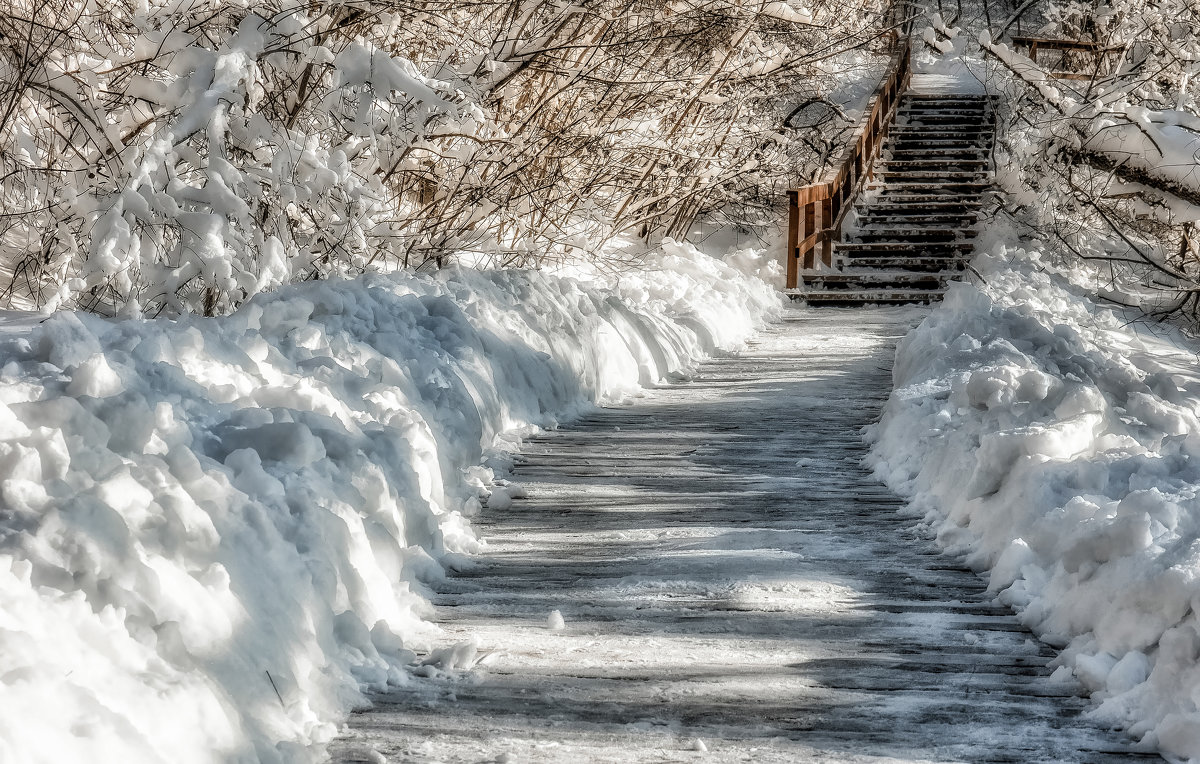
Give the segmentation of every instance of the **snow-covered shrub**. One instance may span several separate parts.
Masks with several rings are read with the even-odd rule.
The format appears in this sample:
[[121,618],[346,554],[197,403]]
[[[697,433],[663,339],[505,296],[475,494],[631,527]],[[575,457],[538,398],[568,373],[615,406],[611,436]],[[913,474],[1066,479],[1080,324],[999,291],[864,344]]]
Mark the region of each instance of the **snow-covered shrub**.
[[[1185,310],[1193,320],[1200,317],[1194,289],[1200,282],[1200,84],[1194,79],[1200,47],[1195,31],[1200,21],[1200,6],[1190,0],[1148,4],[1134,0],[1122,0],[1104,5],[1062,3],[1045,5],[1046,25],[1036,35],[1095,43],[1105,54],[1069,52],[1058,63],[1036,64],[990,29],[978,37],[995,64],[991,86],[1005,95],[997,163],[1006,212],[1029,226],[1030,234],[1048,239],[1052,250],[1067,256],[1108,261],[1115,293],[1135,284],[1151,288],[1127,299],[1157,313]],[[1085,76],[1081,79],[1054,78],[1049,70],[1071,68]]]
[[19,305],[79,307],[106,314],[222,314],[260,291],[306,279],[443,263],[456,255],[506,265],[529,265],[556,256],[596,255],[619,232],[681,236],[698,214],[725,208],[736,220],[772,205],[818,155],[781,121],[798,96],[820,96],[838,83],[821,71],[855,78],[864,55],[838,53],[868,44],[878,32],[879,11],[740,0],[609,0],[583,5],[537,0],[506,0],[463,5],[449,0],[237,3],[165,0],[8,0],[0,5],[0,259],[14,273],[7,295]]

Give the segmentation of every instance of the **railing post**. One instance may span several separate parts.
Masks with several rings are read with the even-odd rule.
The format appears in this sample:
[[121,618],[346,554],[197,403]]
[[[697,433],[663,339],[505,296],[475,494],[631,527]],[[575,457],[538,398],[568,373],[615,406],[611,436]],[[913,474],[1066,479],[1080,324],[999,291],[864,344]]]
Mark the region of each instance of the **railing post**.
[[821,239],[819,245],[821,249],[821,260],[826,267],[832,268],[833,264],[832,248],[834,238],[839,236],[839,232],[831,229],[838,224],[832,214],[832,198],[828,196],[818,203],[821,211],[822,227],[827,233]]
[[[812,233],[819,230],[818,223],[816,219],[816,204],[810,201],[804,205],[802,217],[803,224],[801,233],[803,237],[802,241],[806,241]],[[815,268],[814,252],[814,248],[804,244],[802,254],[802,266],[805,270]]]
[[803,239],[800,229],[800,214],[798,202],[798,191],[794,190],[787,191],[789,201],[787,247],[786,254],[786,288],[795,290],[799,285],[800,255],[798,249],[799,242]]

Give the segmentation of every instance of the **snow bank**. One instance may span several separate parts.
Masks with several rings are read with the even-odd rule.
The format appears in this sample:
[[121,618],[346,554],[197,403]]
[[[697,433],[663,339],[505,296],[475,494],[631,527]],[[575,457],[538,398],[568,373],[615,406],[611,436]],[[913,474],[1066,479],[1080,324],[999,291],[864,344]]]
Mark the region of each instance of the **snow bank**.
[[976,263],[988,282],[983,287],[955,284],[941,305],[899,345],[894,375],[896,387],[873,438],[876,473],[911,500],[946,548],[967,554],[972,566],[990,570],[990,587],[1048,642],[1066,647],[1060,659],[1101,702],[1096,712],[1175,756],[1200,761],[1200,528],[1200,372],[1195,361],[1198,345],[1166,327],[1151,326],[1097,305],[1085,295],[1099,284],[1074,283],[1054,270],[1040,253],[998,247]]
[[735,346],[780,305],[778,295],[760,281],[687,246],[670,244],[640,270],[605,286],[528,271],[448,271],[431,276],[379,275],[286,288],[219,319],[105,321],[85,314],[58,313],[31,329],[11,326],[0,335],[0,697],[0,761],[264,761],[313,761],[364,687],[405,683],[414,644],[431,644],[419,579],[441,574],[440,559],[478,547],[468,523],[489,493],[490,472],[479,465],[486,451],[532,425],[548,426],[591,401],[613,399],[687,367],[710,350]]

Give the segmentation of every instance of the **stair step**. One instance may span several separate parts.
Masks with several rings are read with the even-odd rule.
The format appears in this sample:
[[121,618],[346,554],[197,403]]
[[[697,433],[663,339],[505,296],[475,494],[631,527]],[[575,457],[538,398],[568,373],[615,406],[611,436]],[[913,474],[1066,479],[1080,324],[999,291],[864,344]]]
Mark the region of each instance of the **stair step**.
[[985,104],[941,104],[923,103],[921,104],[905,104],[900,106],[897,113],[902,116],[907,115],[932,115],[967,116],[977,118],[987,116],[989,110]]
[[914,211],[912,214],[881,213],[871,209],[858,215],[858,224],[860,228],[873,229],[883,226],[893,229],[898,228],[932,228],[953,229],[973,227],[977,221],[977,215],[972,213],[932,216]]
[[918,290],[894,289],[871,289],[824,291],[796,289],[785,291],[790,297],[804,301],[811,305],[842,306],[877,304],[893,304],[928,303],[943,298],[946,289]]
[[946,141],[931,142],[913,141],[906,141],[902,143],[890,143],[883,150],[894,154],[898,152],[919,153],[924,156],[949,154],[953,153],[973,151],[986,151],[982,143],[977,141],[960,141],[956,142]]
[[884,146],[884,151],[921,152],[928,154],[943,152],[977,151],[986,150],[984,142],[977,139],[939,139],[935,140],[923,139],[919,140],[905,139],[898,141],[893,141]]
[[956,220],[952,221],[940,220],[923,220],[918,218],[908,217],[889,220],[860,220],[857,232],[849,235],[853,237],[868,235],[874,236],[893,233],[900,235],[912,233],[917,233],[926,235],[944,233],[951,236],[958,232],[965,232],[974,229],[975,220]]
[[978,166],[986,167],[990,162],[989,158],[980,148],[956,150],[954,153],[946,152],[915,151],[910,149],[901,151],[901,155],[897,156],[895,152],[887,151],[881,155],[881,161],[890,166],[894,165],[933,166],[949,166],[964,165],[973,167]]
[[982,198],[983,193],[989,188],[989,184],[983,183],[960,183],[940,185],[928,182],[915,182],[911,183],[894,183],[886,185],[876,185],[868,186],[867,190],[878,192],[884,200],[908,200],[917,196],[930,197],[943,200],[964,198],[968,196]]
[[902,137],[912,135],[940,136],[945,135],[955,137],[966,135],[974,135],[989,134],[993,132],[993,128],[989,125],[982,125],[977,123],[953,125],[940,124],[936,125],[917,123],[896,123],[889,132],[889,135]]
[[923,235],[916,233],[889,233],[879,235],[872,235],[858,234],[854,243],[873,245],[902,244],[913,244],[919,249],[926,249],[931,245],[964,243],[969,240],[965,237],[959,238],[953,234],[942,236],[934,234]]
[[904,100],[925,101],[947,101],[951,100],[962,101],[990,101],[992,97],[985,93],[924,93],[910,92],[903,95]]
[[859,213],[857,223],[861,227],[870,227],[887,226],[891,228],[930,227],[939,227],[945,229],[973,228],[978,221],[978,215],[973,212],[963,213],[955,215],[923,216],[918,213],[910,214],[881,213],[874,210],[870,210],[863,213]]
[[902,130],[895,128],[889,138],[889,145],[912,143],[932,144],[957,142],[967,145],[982,145],[985,138],[990,139],[992,133],[973,128],[968,128],[949,130],[940,128],[936,131],[922,130]]
[[893,215],[943,215],[950,216],[975,215],[982,207],[981,200],[942,196],[934,197],[914,196],[907,198],[891,195],[883,195],[877,192],[885,189],[878,189],[861,197],[855,208],[860,215],[878,211],[882,214]]
[[975,234],[972,230],[959,230],[939,228],[917,228],[909,226],[878,230],[861,230],[853,234],[853,240],[861,243],[904,242],[949,242],[964,241],[974,238]]
[[939,149],[932,153],[927,149],[909,148],[884,148],[885,154],[894,158],[906,159],[911,156],[916,157],[932,157],[949,159],[961,156],[972,158],[978,157],[986,158],[990,152],[986,147],[975,145],[958,147],[947,147]]
[[940,119],[977,122],[984,120],[989,116],[989,111],[986,107],[940,106],[925,105],[920,107],[901,106],[897,113],[902,118],[908,117],[920,119]]
[[994,107],[988,100],[973,100],[951,99],[940,100],[932,99],[914,99],[904,98],[900,104],[900,109],[930,109],[984,111],[989,111]]
[[987,181],[957,181],[938,184],[935,179],[905,181],[901,179],[892,179],[885,184],[874,181],[870,184],[869,189],[882,189],[886,188],[895,189],[918,187],[928,187],[936,189],[955,190],[984,189],[992,185]]
[[886,183],[896,182],[903,183],[908,181],[945,180],[958,183],[965,182],[973,182],[980,179],[987,174],[987,170],[982,168],[974,171],[956,171],[958,172],[927,170],[928,171],[912,170],[898,171],[887,169],[877,171],[874,175],[877,183],[880,179]]
[[813,283],[823,284],[827,288],[838,285],[864,286],[885,284],[890,285],[926,285],[931,289],[957,274],[940,272],[924,273],[902,270],[864,270],[822,271],[801,272],[801,277],[806,284]]
[[836,251],[851,257],[883,254],[910,254],[914,256],[946,254],[947,255],[968,253],[974,249],[974,241],[964,240],[933,242],[894,241],[860,242],[844,242],[836,245]]
[[974,189],[965,194],[963,191],[915,188],[903,189],[893,187],[872,189],[874,204],[888,203],[889,202],[910,207],[916,204],[930,204],[938,202],[969,203],[974,210],[982,209],[985,196],[983,189]]
[[889,132],[888,140],[920,139],[975,138],[989,136],[994,132],[992,128],[978,125],[966,126],[944,126],[916,125],[896,124]]
[[880,163],[890,171],[900,172],[909,169],[916,170],[940,168],[967,168],[973,172],[987,171],[989,160],[985,157],[980,156],[962,157],[947,157],[939,155],[927,155],[921,158],[896,157],[884,158]]
[[962,119],[949,117],[919,116],[901,117],[893,124],[892,129],[904,132],[918,130],[928,130],[934,132],[969,130],[984,132],[992,131],[994,127],[989,121],[978,119]]
[[950,220],[975,219],[979,211],[979,207],[969,207],[965,205],[941,206],[918,204],[896,205],[885,204],[881,201],[868,198],[854,208],[860,217],[874,217],[896,218],[902,220],[927,219]]
[[952,130],[981,130],[991,128],[981,119],[973,119],[950,115],[946,116],[927,115],[923,116],[909,115],[898,119],[894,128],[930,127],[939,131]]
[[898,204],[881,199],[867,200],[857,208],[859,216],[908,217],[916,215],[945,216],[949,218],[960,217],[975,219],[979,217],[979,211],[983,209],[983,205],[967,203],[967,201],[914,201],[910,203],[904,201]]
[[887,140],[889,144],[909,142],[944,142],[948,141],[973,142],[981,144],[984,139],[991,137],[993,131],[976,128],[950,129],[939,128],[935,130],[929,129],[919,129],[897,126],[890,132]]
[[859,268],[864,267],[884,269],[905,269],[915,271],[928,271],[935,272],[960,271],[965,268],[966,260],[956,255],[939,257],[929,256],[874,256],[856,256],[850,259],[849,263],[851,267]]
[[959,205],[968,205],[972,211],[980,211],[983,207],[985,195],[981,193],[973,193],[969,195],[946,193],[941,194],[913,193],[904,194],[892,191],[873,191],[874,196],[870,197],[872,206],[881,208],[885,204],[893,204],[899,207],[911,208],[916,205],[924,206],[932,206],[941,203]]

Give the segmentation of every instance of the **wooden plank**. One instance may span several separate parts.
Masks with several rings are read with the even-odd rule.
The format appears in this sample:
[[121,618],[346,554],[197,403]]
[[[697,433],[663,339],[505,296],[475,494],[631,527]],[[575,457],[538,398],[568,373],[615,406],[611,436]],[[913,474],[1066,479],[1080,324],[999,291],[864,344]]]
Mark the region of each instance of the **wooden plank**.
[[795,194],[798,205],[802,207],[827,198],[832,193],[832,184],[825,181],[796,189],[789,190],[788,194]]
[[800,233],[799,225],[800,219],[800,211],[798,199],[799,193],[794,190],[788,190],[788,197],[789,201],[787,247],[785,259],[786,277],[786,288],[795,288],[799,286],[799,271],[801,267],[798,237]]

